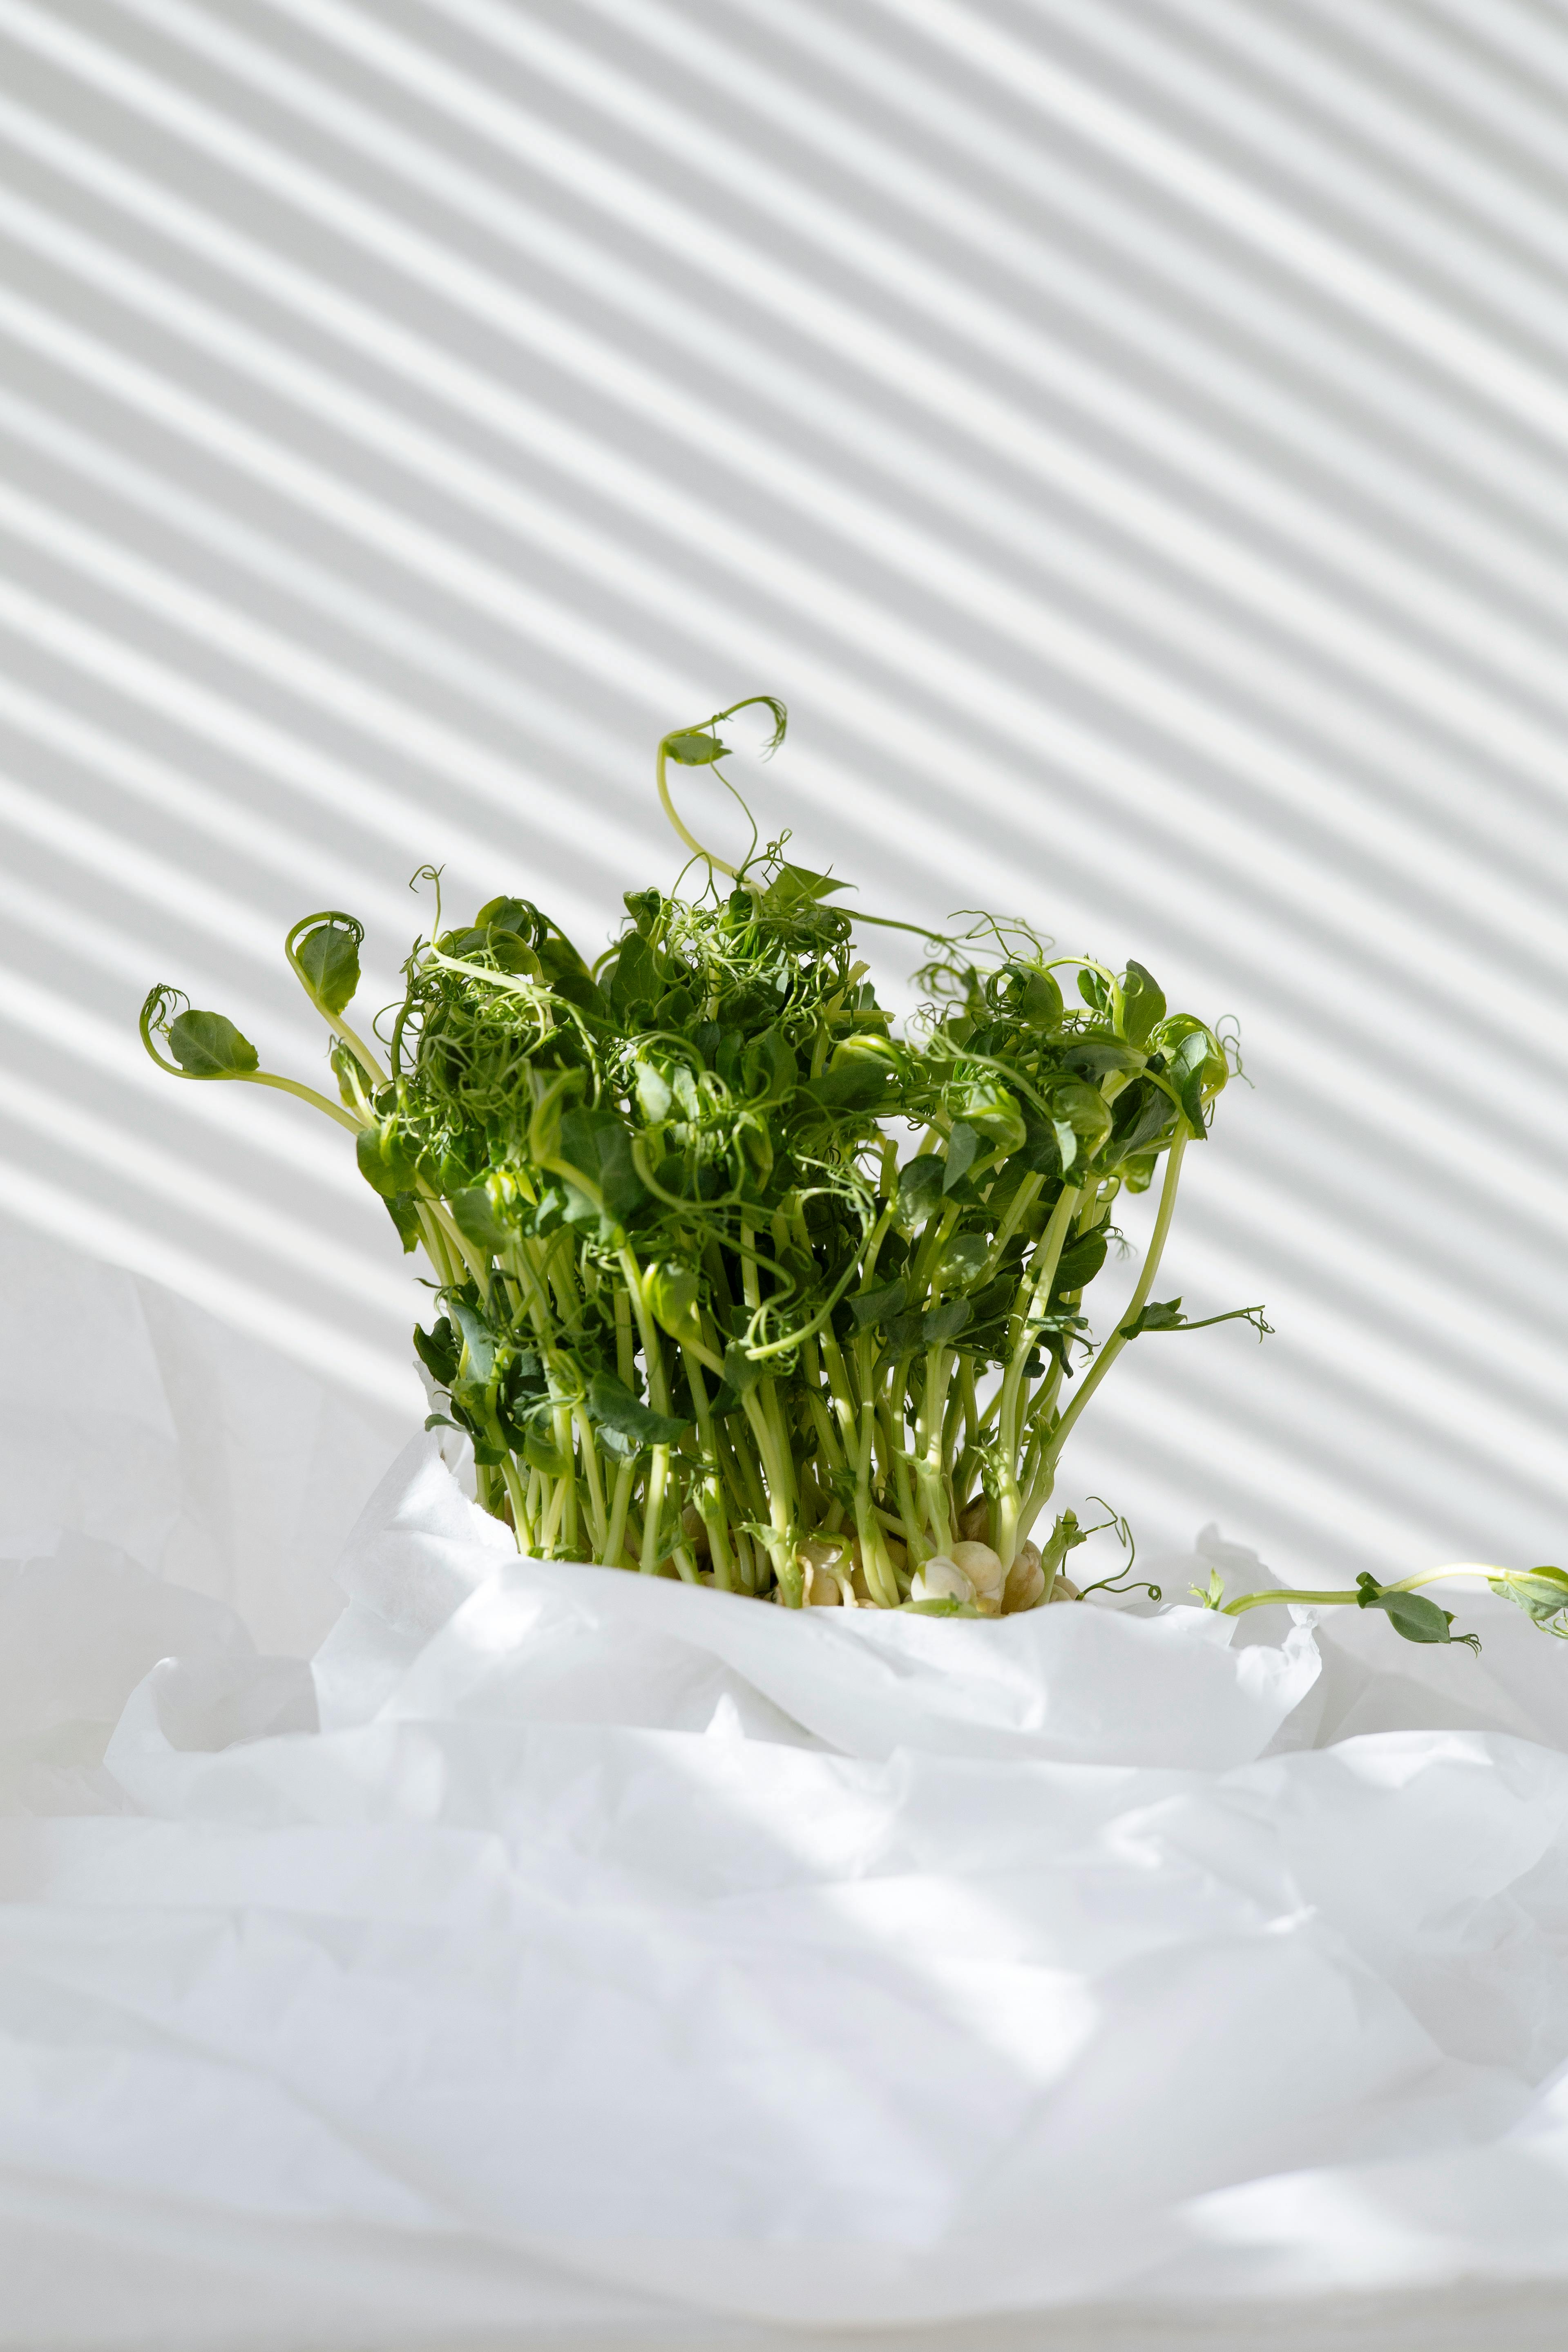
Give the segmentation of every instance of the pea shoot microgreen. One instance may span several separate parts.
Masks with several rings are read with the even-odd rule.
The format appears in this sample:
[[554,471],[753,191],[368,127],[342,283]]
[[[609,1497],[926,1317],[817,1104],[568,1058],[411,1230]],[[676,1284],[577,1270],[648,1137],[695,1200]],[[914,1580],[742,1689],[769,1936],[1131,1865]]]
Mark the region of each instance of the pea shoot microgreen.
[[[1203,1020],[1171,1009],[1149,970],[1059,955],[1026,921],[977,915],[951,935],[832,904],[845,885],[785,857],[786,835],[731,865],[702,846],[676,809],[669,772],[721,762],[726,722],[760,705],[783,741],[784,706],[760,696],[662,738],[655,769],[659,802],[689,855],[688,894],[629,891],[622,932],[593,964],[533,901],[504,895],[448,928],[434,868],[435,921],[405,962],[405,995],[364,1036],[345,1017],[359,988],[363,926],[337,909],[305,917],[288,933],[286,958],[329,1030],[337,1099],[266,1070],[237,1026],[160,984],[142,1008],[142,1042],[160,1066],[183,1080],[259,1083],[300,1096],[344,1128],[406,1251],[425,1251],[438,1309],[413,1339],[433,1395],[431,1419],[472,1439],[479,1497],[531,1557],[592,1560],[780,1601],[991,1616],[1076,1596],[1062,1564],[1092,1530],[1064,1510],[1037,1545],[1067,1440],[1119,1358],[1135,1340],[1238,1318],[1268,1332],[1260,1307],[1189,1318],[1178,1298],[1153,1300],[1187,1149],[1205,1141],[1234,1053]],[[1448,1642],[1451,1616],[1414,1590],[1364,1577],[1349,1592],[1261,1591],[1226,1603],[1217,1576],[1198,1598],[1234,1615],[1268,1601],[1374,1607],[1408,1640]],[[1114,1242],[1113,1204],[1160,1183],[1152,1234],[1130,1302],[1097,1346],[1084,1304]],[[923,938],[918,1013],[896,1025],[854,950],[858,923]],[[1552,1633],[1568,1632],[1568,1575],[1481,1570]]]

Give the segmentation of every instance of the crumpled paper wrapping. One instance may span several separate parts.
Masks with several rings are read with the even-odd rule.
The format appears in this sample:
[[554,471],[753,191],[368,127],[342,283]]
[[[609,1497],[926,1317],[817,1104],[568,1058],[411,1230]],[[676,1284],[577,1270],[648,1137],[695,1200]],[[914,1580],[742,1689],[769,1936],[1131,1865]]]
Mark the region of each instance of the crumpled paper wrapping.
[[49,1557],[62,1539],[89,1542],[163,1580],[224,1601],[263,1649],[309,1654],[340,1612],[331,1570],[353,1520],[405,1433],[387,1413],[354,1399],[151,1280],[93,1261],[0,1218],[0,1560]]
[[[1568,2238],[1568,1654],[1483,1593],[1463,1603],[1485,1655],[1400,1649],[1384,1624],[1070,1606],[978,1624],[770,1607],[585,1566],[527,1563],[467,1498],[433,1436],[416,1439],[386,1473],[342,1551],[339,1615],[311,1663],[261,1652],[233,1609],[162,1578],[97,1533],[31,1525],[28,1557],[0,1564],[0,1670],[9,1805],[0,1843],[0,2345],[42,2347],[775,2345],[792,2341],[941,2346],[1407,2345],[1560,2342]],[[1211,1530],[1165,1580],[1180,1591],[1227,1549]],[[148,1510],[125,1458],[128,1525]]]

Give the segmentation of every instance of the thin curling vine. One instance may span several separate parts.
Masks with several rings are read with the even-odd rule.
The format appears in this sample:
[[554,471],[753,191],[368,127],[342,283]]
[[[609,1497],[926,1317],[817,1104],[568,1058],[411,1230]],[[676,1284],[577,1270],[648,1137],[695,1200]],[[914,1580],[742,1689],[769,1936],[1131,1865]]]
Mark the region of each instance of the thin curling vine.
[[[1231,1063],[1212,1027],[1169,1006],[1148,969],[1054,955],[1027,923],[982,916],[960,937],[832,905],[843,884],[787,859],[780,839],[731,866],[699,843],[677,810],[670,774],[722,761],[726,721],[760,705],[784,740],[784,706],[758,696],[660,740],[658,796],[689,857],[689,894],[629,891],[622,932],[593,965],[533,901],[498,896],[464,926],[447,927],[434,869],[435,922],[405,963],[405,996],[364,1035],[345,1018],[359,986],[362,925],[338,909],[304,917],[287,936],[287,960],[328,1028],[338,1100],[267,1071],[235,1024],[160,984],[142,1009],[142,1041],[162,1067],[186,1080],[261,1083],[300,1096],[353,1134],[358,1164],[407,1249],[428,1258],[439,1310],[413,1340],[433,1392],[431,1423],[451,1423],[472,1440],[479,1497],[531,1557],[591,1560],[778,1601],[991,1616],[1077,1597],[1064,1564],[1092,1530],[1051,1507],[1063,1447],[1116,1361],[1134,1341],[1237,1318],[1268,1331],[1259,1307],[1194,1318],[1155,1293],[1187,1150],[1204,1142]],[[1160,1182],[1153,1232],[1131,1302],[1097,1347],[1084,1304],[1114,1242],[1113,1205]],[[924,938],[921,1010],[900,1030],[879,1002],[852,940],[857,921]],[[1200,1597],[1232,1613],[1276,1599],[1376,1606],[1408,1639],[1449,1639],[1447,1613],[1412,1591],[1363,1579],[1354,1592]],[[1553,1632],[1568,1606],[1568,1577],[1486,1571]]]

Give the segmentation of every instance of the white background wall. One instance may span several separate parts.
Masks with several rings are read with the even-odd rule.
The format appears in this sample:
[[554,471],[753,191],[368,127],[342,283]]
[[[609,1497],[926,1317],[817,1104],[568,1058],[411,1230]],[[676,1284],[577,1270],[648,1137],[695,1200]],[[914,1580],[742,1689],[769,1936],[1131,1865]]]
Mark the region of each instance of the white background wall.
[[449,905],[521,888],[596,949],[628,887],[672,871],[648,774],[658,733],[763,688],[792,704],[789,748],[752,782],[760,814],[883,910],[1021,909],[1070,950],[1142,958],[1192,1010],[1239,1016],[1251,1090],[1227,1093],[1167,1263],[1191,1312],[1265,1299],[1279,1334],[1261,1349],[1244,1327],[1147,1342],[1110,1384],[1068,1474],[1131,1512],[1146,1544],[1185,1538],[1206,1517],[1300,1575],[1568,1551],[1563,709],[1568,706],[1568,8],[1534,0],[0,0],[0,1213],[133,1265],[331,1370],[392,1426],[412,1412],[410,1278],[337,1133],[259,1089],[175,1086],[142,1060],[134,1013],[154,978],[231,1013],[275,1066],[312,1076],[321,1046],[278,949],[295,915],[336,903],[368,922],[382,995],[423,914],[405,887],[416,864],[445,862]]

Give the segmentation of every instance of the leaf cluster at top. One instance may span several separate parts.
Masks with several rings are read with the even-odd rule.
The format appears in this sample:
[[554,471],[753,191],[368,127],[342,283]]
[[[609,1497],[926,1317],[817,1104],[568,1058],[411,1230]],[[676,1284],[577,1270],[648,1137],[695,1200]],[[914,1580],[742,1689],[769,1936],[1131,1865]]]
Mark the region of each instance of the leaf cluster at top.
[[[363,1171],[395,1204],[423,1183],[445,1197],[475,1245],[500,1254],[510,1242],[569,1229],[583,1256],[611,1273],[626,1245],[656,1272],[672,1335],[699,1315],[745,1355],[773,1362],[824,1323],[842,1337],[874,1328],[893,1352],[938,1341],[998,1363],[1021,1271],[1063,1182],[1142,1190],[1176,1129],[1204,1134],[1208,1097],[1226,1074],[1214,1034],[1189,1015],[1170,1016],[1155,982],[1136,964],[1121,982],[1090,972],[1089,989],[1069,1007],[1038,942],[1016,930],[988,969],[963,941],[928,964],[925,1016],[900,1036],[854,954],[851,916],[828,903],[829,879],[775,857],[762,879],[693,899],[633,892],[623,934],[595,971],[531,901],[502,898],[415,951],[392,1034],[393,1077],[372,1098],[377,1123],[359,1139]],[[1065,1359],[1072,1325],[1066,1308],[1104,1264],[1108,1235],[1097,1228],[1068,1247],[1037,1336],[1045,1352]],[[605,1317],[585,1311],[574,1336],[589,1364],[611,1344]],[[887,1139],[902,1130],[924,1140],[883,1186]],[[879,1186],[890,1195],[871,1286],[860,1279],[867,1240],[879,1222]],[[748,1228],[758,1297],[750,1302],[740,1253]],[[1027,1209],[1010,1217],[1029,1178]]]

